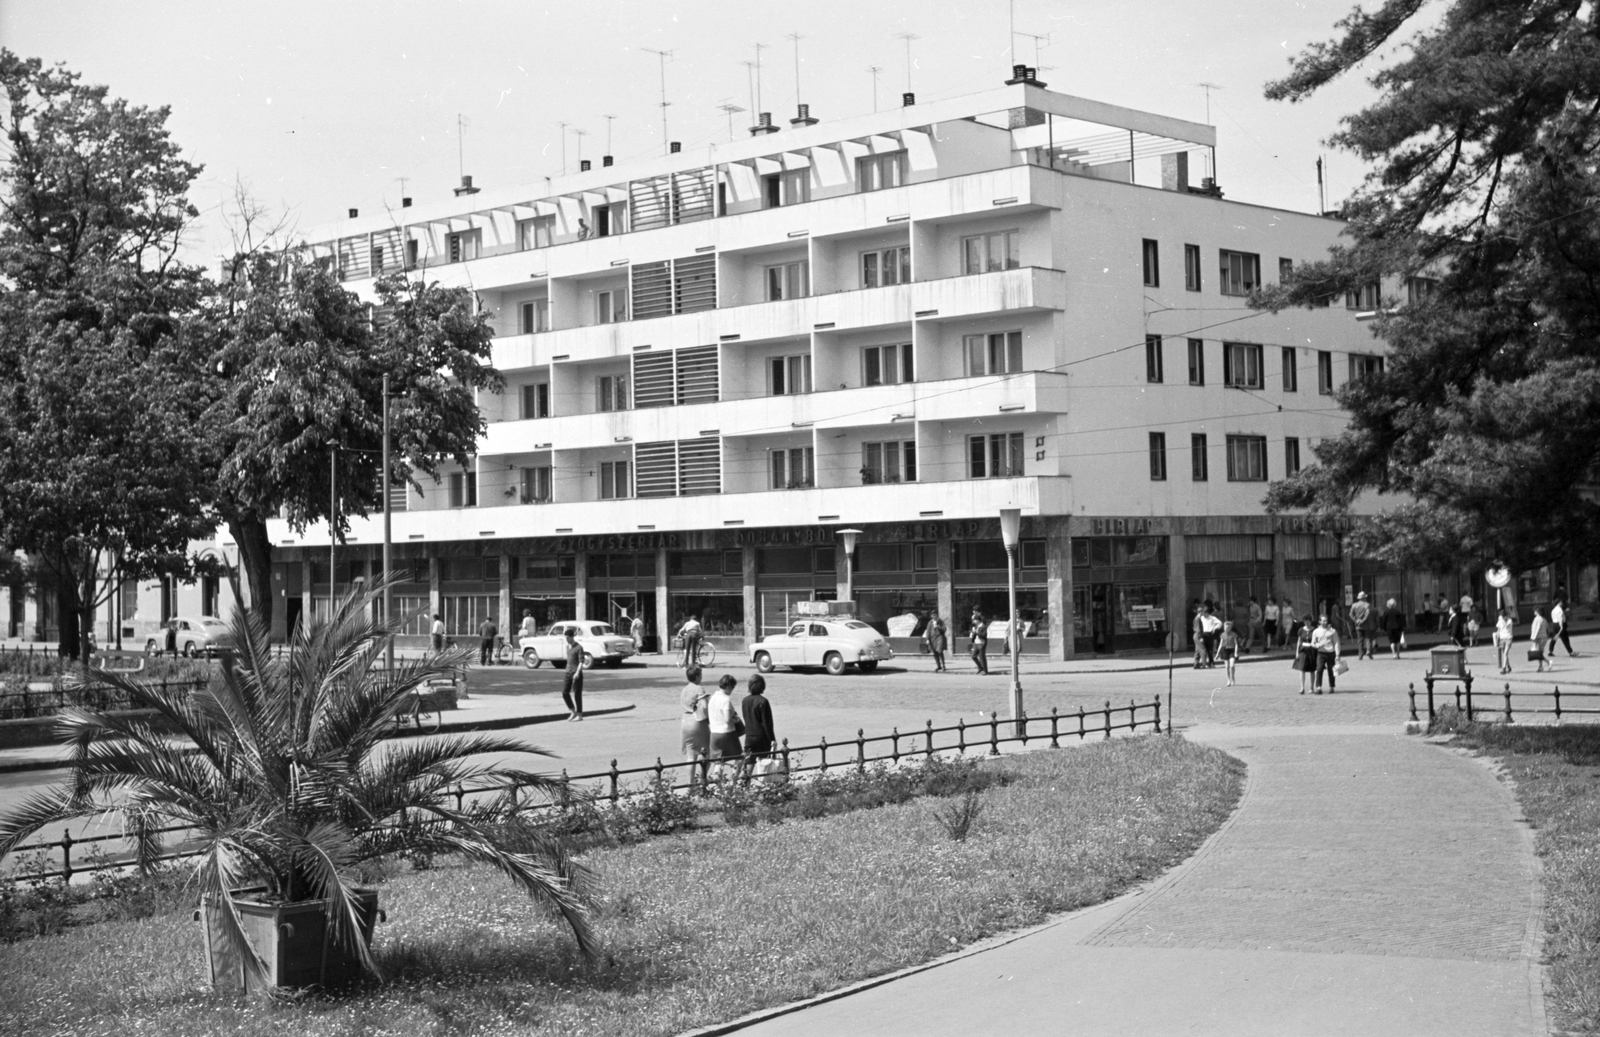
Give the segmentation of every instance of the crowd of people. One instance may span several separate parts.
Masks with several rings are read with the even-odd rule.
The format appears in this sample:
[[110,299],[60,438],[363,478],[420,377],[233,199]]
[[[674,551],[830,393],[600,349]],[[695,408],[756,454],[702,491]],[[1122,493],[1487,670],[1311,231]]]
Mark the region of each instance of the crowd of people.
[[680,693],[680,739],[685,761],[691,765],[690,787],[708,788],[714,766],[719,780],[746,780],[774,762],[776,732],[771,707],[766,695],[766,679],[759,673],[747,678],[746,695],[735,704],[733,697],[739,683],[732,675],[724,674],[710,693],[702,686],[703,670],[697,665],[690,665],[686,673],[687,682]]

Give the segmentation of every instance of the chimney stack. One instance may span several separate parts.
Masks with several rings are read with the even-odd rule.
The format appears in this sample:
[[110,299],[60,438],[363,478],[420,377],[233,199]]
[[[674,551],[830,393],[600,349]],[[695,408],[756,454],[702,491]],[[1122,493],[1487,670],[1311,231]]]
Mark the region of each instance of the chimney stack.
[[798,105],[798,117],[791,120],[791,125],[796,126],[808,126],[816,124],[819,120],[810,116],[809,105],[803,103]]
[[1020,84],[1044,87],[1048,85],[1037,80],[1037,68],[1019,64],[1013,66],[1013,78],[1005,81],[1006,85],[1016,85]]
[[580,172],[588,172],[592,167],[591,160],[580,160]]
[[682,147],[681,142],[673,141],[669,145],[669,153],[674,154],[680,153]]
[[412,206],[412,198],[408,196],[401,198],[402,208],[408,208]]
[[602,167],[611,167],[614,161],[613,156],[609,155],[602,156]]
[[753,136],[778,132],[780,129],[772,124],[771,112],[760,112],[758,118],[758,124],[749,130]]
[[915,94],[912,92],[904,92],[902,96],[903,106],[908,107],[915,105]]
[[481,189],[474,188],[471,175],[463,175],[461,178],[461,186],[453,189],[454,193],[457,197],[475,194]]
[[350,208],[348,211],[348,218],[354,219],[358,217],[358,209],[354,208]]

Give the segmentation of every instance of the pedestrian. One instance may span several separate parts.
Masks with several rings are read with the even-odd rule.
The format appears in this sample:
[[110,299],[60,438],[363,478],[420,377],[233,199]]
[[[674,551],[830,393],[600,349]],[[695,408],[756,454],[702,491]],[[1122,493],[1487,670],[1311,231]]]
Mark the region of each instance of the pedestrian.
[[737,679],[726,673],[719,681],[717,690],[711,695],[707,705],[710,742],[710,758],[717,762],[718,780],[725,780],[729,777],[725,768],[731,763],[735,776],[742,765],[743,751],[740,735],[743,731],[743,723],[732,701],[731,693],[737,686]]
[[698,662],[698,652],[703,632],[697,615],[692,613],[680,628],[678,633],[682,640],[683,652],[682,664],[685,668]]
[[1321,695],[1322,673],[1326,672],[1328,680],[1328,693],[1333,695],[1335,687],[1335,668],[1340,652],[1339,632],[1331,623],[1328,615],[1324,614],[1319,617],[1318,626],[1312,631],[1311,640],[1317,654],[1317,660],[1313,694]]
[[1544,672],[1547,668],[1554,669],[1550,664],[1550,652],[1553,648],[1554,640],[1550,635],[1551,625],[1545,614],[1542,606],[1535,606],[1530,632],[1530,643],[1528,651],[1529,660],[1538,662],[1536,672]]
[[741,700],[739,708],[744,728],[744,759],[745,779],[747,783],[754,773],[757,759],[769,756],[773,751],[776,741],[775,729],[770,704],[765,697],[766,681],[762,675],[756,674],[748,678],[747,687],[748,694]]
[[523,642],[533,639],[537,634],[537,625],[530,610],[524,610],[522,619],[517,636],[519,646]]
[[1244,650],[1247,654],[1259,639],[1263,642],[1263,654],[1267,650],[1265,639],[1264,626],[1265,614],[1256,596],[1249,596],[1249,626],[1248,637],[1244,646]]
[[1300,628],[1300,624],[1295,610],[1289,598],[1285,597],[1281,601],[1280,620],[1280,626],[1283,631],[1283,645],[1298,644]]
[[493,620],[486,617],[479,627],[480,647],[480,666],[488,666],[493,660],[495,641],[497,634],[497,627]]
[[1419,631],[1435,632],[1437,624],[1437,618],[1434,612],[1434,606],[1431,594],[1425,593],[1418,619]]
[[1468,646],[1470,612],[1452,604],[1447,626],[1450,641],[1455,647],[1464,648]]
[[1475,648],[1479,631],[1485,624],[1485,618],[1481,606],[1475,604],[1468,610],[1467,629],[1470,647]]
[[980,610],[975,608],[971,616],[969,636],[969,651],[979,674],[988,675],[986,648],[988,637],[986,620]]
[[1223,623],[1208,605],[1204,610],[1201,617],[1202,637],[1207,668],[1213,667],[1216,661],[1218,644],[1223,627]]
[[1514,618],[1510,607],[1502,605],[1497,619],[1493,640],[1501,675],[1512,673],[1511,660],[1512,646],[1514,642]]
[[629,628],[629,632],[634,644],[634,649],[636,654],[642,653],[643,642],[645,635],[645,624],[641,615],[635,614],[632,618]]
[[440,614],[434,612],[432,621],[431,632],[432,649],[435,653],[442,652],[445,647],[445,627]]
[[1235,682],[1235,670],[1237,657],[1241,652],[1241,638],[1235,630],[1232,621],[1225,621],[1218,641],[1218,655],[1224,662],[1227,686],[1233,686]]
[[709,693],[701,687],[702,669],[694,664],[686,672],[687,683],[680,692],[680,740],[685,762],[689,764],[689,784],[691,792],[696,788],[696,772],[698,771],[699,788],[704,791],[708,786],[710,740],[708,710]]
[[1291,668],[1300,673],[1300,694],[1304,695],[1311,690],[1313,678],[1317,665],[1317,651],[1312,641],[1310,627],[1298,627],[1292,646],[1294,654]]
[[1404,646],[1404,633],[1406,626],[1405,612],[1399,608],[1395,599],[1391,598],[1387,601],[1386,609],[1381,620],[1381,624],[1388,641],[1393,658],[1399,659],[1401,650]]
[[1568,631],[1570,610],[1565,599],[1557,596],[1551,610],[1552,633],[1551,637],[1553,649],[1555,639],[1559,639],[1570,657],[1576,655],[1572,648]]
[[1194,648],[1194,669],[1202,669],[1206,659],[1204,640],[1204,608],[1196,599],[1194,606],[1191,627],[1192,640]]
[[1280,646],[1279,622],[1280,610],[1277,600],[1268,595],[1263,611],[1264,652]]
[[945,655],[947,644],[945,624],[936,612],[931,618],[925,630],[923,639],[935,663],[936,672],[946,672]]
[[1377,624],[1365,591],[1360,591],[1349,612],[1350,621],[1356,636],[1358,647],[1358,659],[1372,657],[1375,647]]
[[177,618],[170,618],[165,625],[165,651],[171,657],[175,659],[178,655],[178,645],[177,641],[178,623]]
[[582,699],[583,689],[583,649],[576,639],[576,626],[569,624],[563,629],[565,665],[562,694],[564,703],[570,711],[568,722],[584,720]]

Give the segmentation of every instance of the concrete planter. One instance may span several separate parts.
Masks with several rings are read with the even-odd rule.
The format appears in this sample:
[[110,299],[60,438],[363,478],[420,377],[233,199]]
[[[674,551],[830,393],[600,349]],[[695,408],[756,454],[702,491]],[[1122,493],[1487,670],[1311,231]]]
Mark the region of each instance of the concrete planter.
[[[265,989],[294,989],[312,986],[335,987],[354,983],[363,973],[358,957],[331,941],[326,917],[327,901],[318,900],[290,903],[264,901],[265,886],[233,891],[236,907],[247,939],[266,962],[266,974],[258,977],[226,934],[226,904],[217,896],[207,896],[196,916],[203,926],[209,980],[214,988],[254,991]],[[358,890],[360,937],[369,948],[375,922],[380,918],[377,890]]]

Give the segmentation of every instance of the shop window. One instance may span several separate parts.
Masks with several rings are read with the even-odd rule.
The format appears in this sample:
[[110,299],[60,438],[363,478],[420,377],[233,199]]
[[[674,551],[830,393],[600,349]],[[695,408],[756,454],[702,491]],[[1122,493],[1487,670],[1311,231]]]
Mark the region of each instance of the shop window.
[[969,476],[973,478],[1019,477],[1025,475],[1024,438],[1022,432],[972,436],[968,436]]
[[1081,537],[1072,539],[1071,544],[1071,558],[1073,567],[1082,567],[1090,565],[1090,540]]
[[1126,634],[1164,634],[1167,628],[1166,610],[1167,587],[1165,583],[1151,584],[1117,584],[1115,588],[1116,606],[1114,622],[1114,632],[1119,635]]
[[933,571],[937,569],[937,545],[929,543],[914,544],[914,566],[917,571]]
[[603,554],[589,554],[586,560],[586,576],[591,579],[604,579],[609,578],[609,571],[608,556]]
[[864,544],[857,547],[856,556],[855,571],[860,573],[877,572],[896,572],[909,571],[909,558],[908,545],[900,544]]
[[1046,540],[1023,540],[1020,545],[1022,568],[1044,568],[1047,564],[1047,553]]
[[1167,561],[1167,537],[1120,537],[1110,539],[1112,559],[1114,565],[1165,565]]
[[575,574],[575,555],[566,554],[553,556],[549,555],[527,556],[522,563],[524,578],[530,580],[572,579]]
[[803,547],[780,547],[757,549],[757,572],[762,575],[810,574],[813,562],[811,549]]
[[721,551],[722,567],[722,575],[743,576],[743,555],[741,550]]
[[730,594],[674,594],[670,596],[669,621],[673,634],[690,615],[697,616],[705,634],[714,637],[741,638],[745,636],[743,593]]
[[831,547],[818,547],[815,553],[815,571],[820,572],[832,573],[837,571],[835,548]]
[[998,539],[991,541],[957,541],[952,544],[954,569],[960,571],[989,570],[1006,570],[1008,566],[1008,557],[1002,542]]
[[679,551],[668,553],[668,571],[670,576],[721,576],[721,564],[720,551]]
[[493,582],[499,580],[500,570],[500,559],[496,554],[482,558],[482,579],[487,582]]
[[1091,565],[1098,567],[1109,567],[1112,563],[1112,546],[1110,538],[1097,537],[1090,540]]

